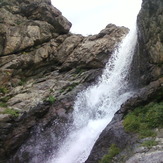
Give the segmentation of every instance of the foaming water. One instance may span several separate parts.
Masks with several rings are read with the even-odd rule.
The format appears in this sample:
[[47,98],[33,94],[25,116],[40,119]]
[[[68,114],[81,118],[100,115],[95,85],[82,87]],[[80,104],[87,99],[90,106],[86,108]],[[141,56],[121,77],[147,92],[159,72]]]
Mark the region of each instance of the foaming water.
[[133,56],[134,50],[136,44],[137,38],[136,29],[136,25],[129,33],[109,60],[104,71],[97,84],[89,87],[85,90],[79,93],[75,102],[73,116],[74,121],[73,122],[73,128],[68,129],[70,132],[66,139],[63,142],[55,158],[51,158],[47,163],[83,163],[87,159],[94,144],[100,134],[106,126],[112,119],[116,111],[120,109],[120,107],[128,98],[132,96],[133,92],[130,91],[129,84],[127,79],[128,73]]

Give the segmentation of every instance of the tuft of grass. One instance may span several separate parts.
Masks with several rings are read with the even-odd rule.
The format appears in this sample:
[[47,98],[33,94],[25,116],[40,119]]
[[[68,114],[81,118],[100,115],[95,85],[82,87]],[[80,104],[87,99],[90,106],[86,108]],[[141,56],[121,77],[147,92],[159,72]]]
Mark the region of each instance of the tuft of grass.
[[153,129],[158,127],[162,128],[163,126],[163,102],[159,102],[161,103],[149,103],[148,105],[140,107],[135,108],[134,111],[133,111],[127,115],[124,119],[123,123],[125,130],[129,132],[138,133],[141,138],[147,137],[151,137],[156,136],[155,131],[154,133]]
[[19,112],[16,110],[8,108],[7,108],[1,113],[4,114],[8,114],[13,116],[14,117],[18,117],[19,116]]
[[142,145],[143,146],[149,148],[153,147],[154,146],[158,145],[158,142],[154,140],[147,140],[143,142]]
[[99,163],[110,163],[113,158],[114,157],[118,154],[120,153],[120,149],[114,144],[112,144],[109,149],[108,152],[108,154],[103,156],[102,160],[99,161]]
[[57,99],[53,96],[51,95],[47,98],[47,102],[48,100],[52,105],[56,100]]

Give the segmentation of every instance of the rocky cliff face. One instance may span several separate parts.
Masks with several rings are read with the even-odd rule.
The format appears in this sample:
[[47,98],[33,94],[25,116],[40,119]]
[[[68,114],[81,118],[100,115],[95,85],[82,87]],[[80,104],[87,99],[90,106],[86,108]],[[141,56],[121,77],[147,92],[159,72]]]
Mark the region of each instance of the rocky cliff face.
[[136,69],[138,70],[134,69],[134,73],[138,73],[135,75],[139,76],[139,83],[146,85],[150,83],[152,81],[154,81],[162,77],[163,71],[163,45],[162,47],[163,39],[163,34],[162,30],[163,26],[163,21],[162,17],[163,11],[162,6],[163,8],[163,3],[162,1],[144,0],[142,4],[142,8],[138,16],[137,25],[138,23],[138,40],[137,51],[134,59],[134,63],[133,66],[138,68]]
[[[102,133],[96,143],[86,163],[97,163],[101,160],[103,156],[107,154],[109,149],[112,144],[116,144],[121,151],[116,157],[112,157],[112,162],[119,163],[123,162],[130,163],[137,163],[156,162],[160,163],[163,161],[162,158],[163,140],[162,129],[154,129],[159,132],[155,134],[155,138],[151,138],[142,139],[136,134],[132,132],[127,132],[124,128],[123,122],[124,117],[127,113],[132,111],[138,107],[144,107],[148,104],[152,102],[156,103],[156,104],[161,102],[163,98],[163,77],[162,79],[163,71],[163,31],[162,33],[163,25],[163,0],[143,0],[141,9],[137,19],[138,31],[138,40],[133,61],[130,75],[133,87],[135,87],[137,93],[123,105],[119,111],[115,115],[111,123],[106,128]],[[152,146],[154,147],[143,147],[142,142],[153,139],[159,143]],[[163,105],[161,104],[162,111],[158,114],[162,116],[163,109]],[[153,111],[152,114],[156,114]]]
[[[37,162],[43,161],[50,153],[54,149],[58,147],[59,140],[66,130],[62,129],[67,125],[71,125],[71,114],[73,107],[74,98],[78,91],[89,85],[96,80],[97,76],[99,76],[108,59],[124,36],[128,33],[128,29],[110,24],[97,35],[85,37],[81,35],[73,34],[69,32],[71,24],[62,14],[59,10],[52,6],[50,0],[1,0],[0,3],[0,134],[0,162],[29,162],[37,155],[42,155]],[[41,149],[37,146],[38,142],[43,142]],[[37,149],[34,154],[30,149]],[[44,141],[48,138],[48,142]],[[8,160],[13,155],[14,157]]]

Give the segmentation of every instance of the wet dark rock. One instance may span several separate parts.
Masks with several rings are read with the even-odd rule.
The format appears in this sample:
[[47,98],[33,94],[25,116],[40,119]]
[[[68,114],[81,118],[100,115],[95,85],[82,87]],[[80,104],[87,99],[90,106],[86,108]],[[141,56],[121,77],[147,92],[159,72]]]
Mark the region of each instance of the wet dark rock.
[[138,41],[136,51],[136,53],[133,60],[133,70],[131,75],[133,75],[133,82],[138,84],[145,85],[149,84],[152,81],[154,81],[160,78],[163,74],[163,31],[162,33],[163,23],[162,17],[163,11],[163,2],[160,0],[156,1],[152,0],[143,0],[142,7],[137,19],[138,29]]
[[134,143],[137,139],[131,135],[125,132],[122,123],[122,121],[111,122],[111,124],[107,126],[100,136],[100,137],[95,144],[93,149],[89,157],[85,163],[98,163],[104,155],[108,153],[108,151],[109,147],[113,144],[116,144],[121,150],[128,145],[130,145]]

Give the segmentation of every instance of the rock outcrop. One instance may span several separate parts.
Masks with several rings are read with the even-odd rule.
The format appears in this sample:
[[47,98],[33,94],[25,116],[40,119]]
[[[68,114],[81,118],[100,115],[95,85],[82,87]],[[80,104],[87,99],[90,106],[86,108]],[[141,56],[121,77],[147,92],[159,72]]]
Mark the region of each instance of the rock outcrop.
[[[162,147],[163,149],[162,140],[163,136],[161,134],[157,134],[155,140],[158,140],[158,144],[153,147],[149,150],[148,148],[140,147],[143,140],[140,140],[137,134],[126,132],[123,125],[123,119],[126,114],[131,111],[135,108],[139,106],[143,106],[151,102],[158,102],[162,101],[163,97],[163,77],[162,79],[163,71],[163,34],[162,30],[163,26],[163,2],[160,0],[155,1],[153,0],[143,0],[142,7],[138,16],[137,22],[138,26],[138,40],[137,44],[130,74],[131,82],[136,91],[135,95],[124,104],[123,104],[121,108],[115,115],[112,121],[106,128],[102,133],[96,143],[86,163],[97,163],[101,160],[104,155],[106,155],[111,144],[116,144],[121,150],[120,154],[113,158],[112,162],[119,163],[132,163],[140,162],[142,163],[151,162],[155,162],[162,163]],[[162,108],[163,111],[163,105]]]
[[86,87],[96,80],[111,55],[122,39],[128,33],[128,29],[124,27],[118,27],[112,24],[107,25],[106,28],[96,35],[86,37],[77,34],[73,34],[69,32],[71,24],[62,14],[59,10],[52,6],[50,0],[2,0],[0,3],[0,134],[0,162],[7,162],[9,158],[15,154],[9,162],[29,162],[35,157],[33,152],[29,149],[36,147],[36,141],[45,140],[49,135],[49,142],[42,143],[42,151],[36,152],[35,155],[46,154],[41,156],[37,162],[43,161],[49,154],[51,150],[57,148],[60,137],[65,131],[63,129],[65,125],[70,125],[71,117],[75,95],[82,89]]
[[144,0],[142,4],[142,8],[138,16],[137,25],[138,23],[138,38],[137,51],[133,61],[134,72],[132,73],[137,73],[132,75],[137,76],[138,76],[139,83],[143,85],[147,85],[148,84],[152,81],[154,81],[162,77],[163,71],[163,34],[162,30],[163,26],[163,21],[162,17],[163,13],[163,2],[159,0],[158,1],[148,0]]

